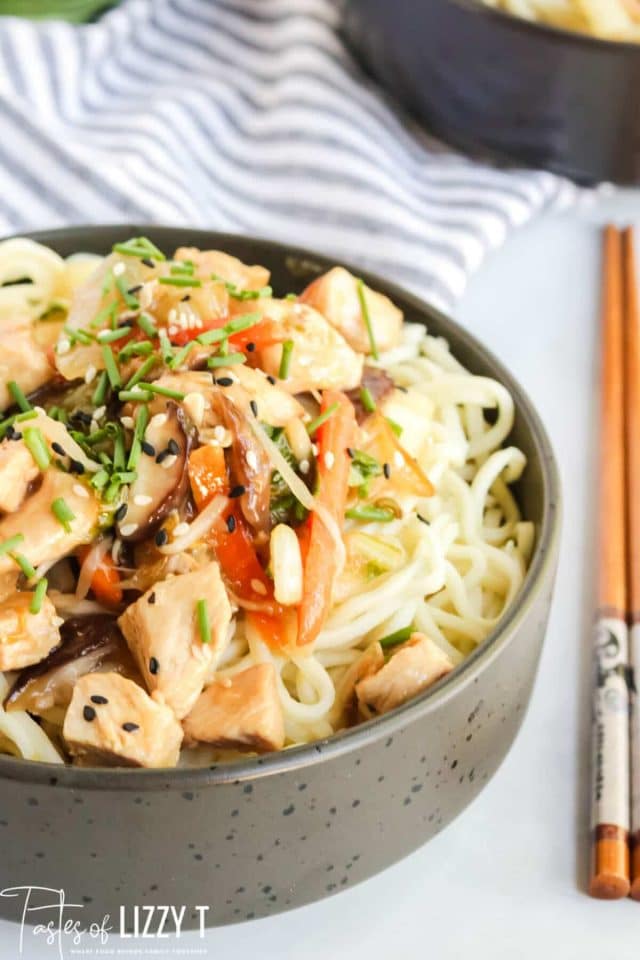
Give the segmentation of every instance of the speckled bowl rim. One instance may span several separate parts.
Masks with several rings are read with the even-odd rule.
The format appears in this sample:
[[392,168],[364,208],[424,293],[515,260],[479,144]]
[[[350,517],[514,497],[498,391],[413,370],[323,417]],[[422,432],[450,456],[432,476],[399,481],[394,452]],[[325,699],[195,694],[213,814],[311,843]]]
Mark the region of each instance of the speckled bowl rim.
[[388,714],[336,734],[330,738],[266,755],[207,767],[149,769],[73,767],[0,755],[0,779],[86,790],[161,791],[190,788],[199,789],[226,783],[236,784],[264,777],[297,771],[390,737],[438,708],[473,680],[478,671],[485,668],[514,637],[532,610],[539,591],[547,584],[555,566],[560,536],[560,479],[551,443],[540,418],[527,394],[497,357],[468,331],[437,309],[392,281],[335,258],[304,248],[260,237],[163,224],[101,224],[69,227],[19,234],[55,247],[56,240],[72,234],[87,235],[118,231],[127,236],[164,231],[187,232],[192,242],[216,243],[222,250],[227,242],[255,242],[282,256],[319,264],[322,269],[340,262],[373,286],[379,286],[392,298],[397,297],[412,307],[426,327],[432,318],[442,327],[441,334],[454,343],[472,352],[509,391],[531,437],[541,469],[543,506],[541,523],[533,556],[521,590],[504,617],[478,648],[447,676],[422,694]]
[[561,27],[529,20],[507,11],[487,6],[480,0],[447,0],[452,5],[461,8],[472,14],[483,17],[490,22],[506,23],[519,32],[529,34],[536,33],[545,35],[549,39],[563,45],[568,44],[590,48],[608,53],[618,50],[621,52],[634,53],[640,57],[640,43],[623,40],[619,41],[595,36]]

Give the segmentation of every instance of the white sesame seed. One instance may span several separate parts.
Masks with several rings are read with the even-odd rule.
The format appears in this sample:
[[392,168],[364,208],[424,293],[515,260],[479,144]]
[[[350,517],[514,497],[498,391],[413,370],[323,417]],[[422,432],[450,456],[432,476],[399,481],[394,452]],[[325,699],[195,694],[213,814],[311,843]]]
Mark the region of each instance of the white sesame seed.
[[124,416],[120,418],[121,425],[128,429],[134,429],[135,424],[133,418],[129,416]]
[[80,498],[84,499],[89,498],[89,494],[85,487],[78,483],[75,483],[72,488],[74,494]]
[[120,531],[123,537],[127,537],[133,534],[137,530],[139,525],[136,523],[130,523],[120,527]]
[[152,497],[148,495],[140,494],[136,494],[133,499],[133,503],[137,506],[144,506],[149,505],[152,501]]
[[122,262],[117,262],[113,267],[112,271],[115,276],[121,276],[125,272],[126,268],[125,264]]
[[264,584],[260,581],[256,579],[251,579],[251,585],[252,589],[257,593],[261,595],[267,595],[267,590]]
[[162,460],[161,467],[166,470],[174,466],[177,460],[177,456],[172,454],[171,454]]
[[64,618],[57,616],[56,616],[52,618],[52,625],[56,628],[62,627],[61,626],[65,623]]
[[201,426],[204,417],[205,407],[205,400],[201,393],[191,392],[186,395],[183,402],[183,406],[196,426]]
[[66,338],[60,338],[57,344],[56,351],[59,355],[63,355],[69,352],[71,348],[71,342]]
[[185,522],[181,522],[174,528],[173,533],[174,539],[182,536],[189,532],[190,527],[188,523]]
[[84,379],[86,384],[90,384],[95,378],[97,374],[97,370],[94,364],[90,364],[86,370]]
[[318,448],[317,444],[313,443],[311,446],[312,451],[313,455],[317,457],[318,453]]
[[173,307],[168,314],[168,321],[171,326],[177,323],[178,311]]
[[106,406],[103,405],[99,407],[94,411],[93,415],[93,419],[99,420],[105,415],[106,411]]
[[403,467],[405,461],[403,456],[400,451],[396,450],[393,457],[394,465],[399,468]]
[[304,460],[300,461],[299,466],[300,471],[304,476],[308,473],[310,468],[310,464],[308,460],[304,459]]
[[223,442],[225,435],[225,428],[221,425],[215,426],[213,431],[214,437],[218,442]]
[[335,456],[331,451],[327,451],[324,455],[324,463],[325,467],[329,470],[333,468],[335,461]]
[[246,458],[247,466],[253,470],[257,470],[258,466],[258,460],[255,451],[251,450],[247,452]]

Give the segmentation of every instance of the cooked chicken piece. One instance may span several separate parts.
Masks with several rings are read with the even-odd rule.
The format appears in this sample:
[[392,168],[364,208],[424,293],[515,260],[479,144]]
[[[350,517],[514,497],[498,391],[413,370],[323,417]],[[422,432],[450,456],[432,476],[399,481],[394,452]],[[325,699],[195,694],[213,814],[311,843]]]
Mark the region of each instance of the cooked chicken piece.
[[30,613],[30,605],[33,598],[33,592],[18,592],[0,604],[0,670],[4,671],[20,669],[43,660],[60,642],[59,626],[61,622],[51,601],[45,595],[39,613]]
[[[0,542],[20,533],[24,538],[19,545],[19,550],[35,568],[44,563],[52,563],[70,553],[79,545],[89,543],[93,540],[97,532],[100,507],[91,488],[76,476],[51,466],[44,472],[41,486],[25,500],[20,510],[5,517],[0,521]],[[52,504],[61,498],[74,515],[67,530],[53,512]],[[15,569],[15,563],[8,554],[0,555],[0,574]]]
[[397,648],[386,665],[372,675],[368,676],[356,683],[356,693],[360,702],[372,708],[379,713],[388,712],[425,689],[453,669],[454,664],[433,640],[421,633],[415,631],[408,641]]
[[[221,579],[218,564],[211,562],[196,571],[176,576],[156,584],[127,609],[118,622],[143,676],[148,689],[158,701],[170,706],[179,720],[187,714],[201,693],[205,680],[217,658],[227,642],[231,611],[226,591]],[[211,631],[210,641],[203,644],[198,623],[197,606],[201,599],[206,600]]]
[[370,644],[352,664],[345,671],[337,684],[334,705],[331,712],[331,722],[336,729],[356,721],[356,684],[365,678],[376,673],[384,666],[384,654],[381,646],[377,641]]
[[30,452],[22,440],[16,441],[5,441],[0,444],[0,510],[9,513],[18,509],[26,495],[30,484],[38,475],[39,471]]
[[[372,352],[371,341],[363,313],[358,290],[358,280],[343,267],[335,267],[311,283],[300,296],[300,300],[318,310],[344,337],[356,351],[368,354]],[[364,285],[363,293],[375,344],[379,352],[391,349],[400,342],[404,314],[386,296]]]
[[283,711],[278,694],[275,669],[272,663],[262,663],[238,673],[232,677],[216,680],[202,693],[192,710],[182,723],[188,740],[209,743],[219,747],[260,752],[282,749],[285,737]]
[[257,265],[247,265],[237,258],[223,252],[214,250],[202,251],[195,248],[180,247],[175,254],[175,260],[191,260],[196,266],[196,275],[202,279],[208,279],[214,276],[243,290],[260,290],[269,283],[270,273],[265,267]]
[[260,367],[273,377],[278,377],[283,349],[282,342],[288,340],[293,342],[288,377],[278,382],[282,388],[294,394],[310,390],[332,388],[348,390],[360,384],[364,359],[362,354],[356,353],[339,332],[314,308],[304,303],[262,298],[251,305],[252,309],[263,314],[263,324],[269,324],[273,329],[273,343],[258,346],[254,354]]
[[177,763],[183,735],[181,727],[170,708],[155,701],[136,683],[116,673],[89,673],[80,678],[75,685],[72,698],[64,721],[63,735],[71,754],[79,759],[83,765],[100,765],[142,767],[174,767]]
[[26,395],[44,385],[54,376],[55,370],[49,361],[46,346],[38,342],[34,334],[34,327],[29,318],[21,318],[6,324],[5,321],[0,329],[0,411],[10,407],[14,402],[8,386],[9,381],[15,381]]

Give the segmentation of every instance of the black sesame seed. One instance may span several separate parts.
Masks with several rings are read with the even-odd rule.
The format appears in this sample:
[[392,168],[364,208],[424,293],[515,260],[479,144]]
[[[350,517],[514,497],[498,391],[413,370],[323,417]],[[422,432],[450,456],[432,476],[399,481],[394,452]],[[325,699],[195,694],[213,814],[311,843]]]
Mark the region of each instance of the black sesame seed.
[[70,462],[70,472],[79,475],[85,474],[85,467],[79,460],[72,459]]
[[119,523],[124,519],[126,515],[128,510],[128,506],[126,503],[122,503],[115,512],[114,516],[114,520]]
[[160,547],[164,545],[168,542],[168,534],[166,530],[162,529],[156,533],[155,537],[155,541],[156,545]]
[[156,463],[161,464],[170,454],[170,449],[166,448],[156,455]]
[[15,431],[14,426],[10,424],[6,429],[5,435],[8,439],[12,440],[15,433]]
[[92,695],[90,698],[92,703],[99,705],[105,705],[109,702],[107,698],[101,695]]
[[417,513],[417,517],[420,521],[426,525],[430,525],[430,522],[424,517],[421,514]]
[[91,415],[81,410],[77,410],[71,414],[70,419],[74,419],[86,425],[90,425],[92,421]]
[[180,449],[181,449],[179,445],[175,439],[171,438],[168,442],[167,449],[171,454],[176,456],[180,454]]
[[142,289],[143,285],[144,284],[137,284],[129,288],[127,292],[132,295],[138,292]]
[[256,344],[253,342],[249,342],[246,344],[246,348],[247,352],[254,352],[256,348]]
[[409,392],[407,387],[397,384],[395,384],[395,389],[403,393],[407,393]]
[[126,722],[122,725],[122,729],[126,732],[135,732],[140,728],[138,724],[134,722]]
[[53,451],[62,456],[66,456],[66,451],[59,442],[55,441],[51,444]]
[[275,377],[271,375],[267,375],[267,379],[270,384],[275,385],[276,383],[277,382]]
[[19,441],[23,436],[22,432],[15,430],[15,428],[11,427],[11,434],[6,433],[10,440]]
[[258,406],[256,401],[252,399],[250,402],[250,407],[253,414],[256,418],[258,415]]
[[144,263],[145,267],[155,267],[155,264],[151,258],[152,257],[143,257],[141,261],[139,262]]
[[355,457],[355,453],[352,447],[346,447],[346,452],[349,458],[352,459]]
[[181,298],[181,302],[189,301],[191,299],[191,295],[190,294],[186,294]]
[[96,712],[94,708],[86,704],[83,709],[83,716],[86,722],[92,722],[96,716]]
[[246,493],[246,489],[244,485],[240,484],[235,486],[230,490],[229,497],[232,499],[238,498],[242,496]]
[[391,475],[391,468],[389,463],[387,462],[386,461],[383,465],[383,472],[386,479],[389,479]]
[[147,600],[148,604],[153,605],[156,603],[156,595],[154,590],[149,596]]
[[149,661],[149,672],[153,675],[157,675],[159,671],[160,667],[159,661],[155,657],[151,657]]
[[231,386],[233,383],[232,377],[221,377],[216,381],[214,377],[214,383],[220,386],[225,387]]
[[149,456],[155,456],[156,451],[153,445],[144,439],[141,444],[141,448],[144,453]]
[[230,533],[234,532],[236,528],[236,518],[232,515],[228,515],[226,522],[227,528]]

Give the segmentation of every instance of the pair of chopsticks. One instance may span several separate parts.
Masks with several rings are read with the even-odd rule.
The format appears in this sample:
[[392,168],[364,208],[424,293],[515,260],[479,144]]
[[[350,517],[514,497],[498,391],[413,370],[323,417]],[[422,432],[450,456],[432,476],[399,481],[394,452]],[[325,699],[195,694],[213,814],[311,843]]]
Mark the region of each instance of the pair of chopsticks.
[[593,696],[592,819],[592,863],[589,893],[596,898],[615,899],[629,895],[640,901],[640,706],[635,697],[634,673],[640,679],[640,333],[633,230],[608,226],[604,232],[604,256],[602,322],[602,352],[598,515],[599,521],[599,563],[594,641],[595,667]]

